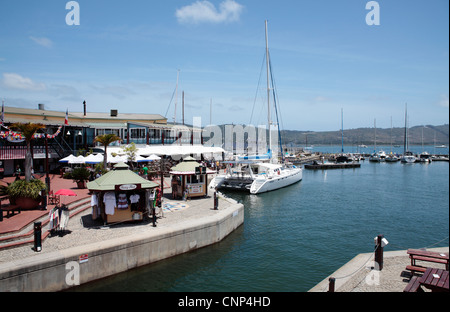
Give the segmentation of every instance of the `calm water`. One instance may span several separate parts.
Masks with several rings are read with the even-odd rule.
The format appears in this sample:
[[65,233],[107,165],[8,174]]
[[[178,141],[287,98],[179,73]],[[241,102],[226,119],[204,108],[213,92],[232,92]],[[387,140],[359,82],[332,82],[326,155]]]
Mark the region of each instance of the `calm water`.
[[373,238],[379,234],[384,234],[389,243],[385,251],[413,248],[449,246],[449,162],[434,162],[430,164],[372,163],[365,161],[359,169],[316,171],[304,170],[303,181],[297,184],[274,192],[253,196],[236,193],[227,194],[245,204],[245,224],[218,244],[90,284],[76,289],[82,291],[129,291],[212,292],[219,291],[248,292],[307,291],[358,254],[373,251]]

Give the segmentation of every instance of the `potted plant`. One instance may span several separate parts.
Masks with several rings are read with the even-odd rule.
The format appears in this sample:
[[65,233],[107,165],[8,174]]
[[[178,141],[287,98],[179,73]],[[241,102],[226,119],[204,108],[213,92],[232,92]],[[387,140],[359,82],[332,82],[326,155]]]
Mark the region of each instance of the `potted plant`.
[[86,187],[86,181],[88,181],[90,176],[90,172],[87,168],[83,167],[78,167],[80,168],[75,168],[72,172],[71,176],[74,181],[76,182],[79,189],[85,189]]
[[10,202],[18,205],[24,210],[29,210],[37,208],[42,198],[42,191],[46,191],[46,184],[38,179],[33,179],[29,181],[23,180],[18,180],[14,182],[7,186],[7,191],[6,191],[10,198]]

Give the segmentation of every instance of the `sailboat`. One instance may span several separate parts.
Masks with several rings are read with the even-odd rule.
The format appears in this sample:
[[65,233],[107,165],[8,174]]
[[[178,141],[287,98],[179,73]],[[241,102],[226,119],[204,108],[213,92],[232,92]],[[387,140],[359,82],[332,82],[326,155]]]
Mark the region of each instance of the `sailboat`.
[[393,155],[392,148],[392,116],[391,119],[391,124],[390,139],[390,143],[391,149],[390,147],[390,152],[386,157],[384,161],[394,163],[392,162],[396,162],[400,159],[394,154]]
[[407,104],[405,104],[405,123],[404,142],[404,152],[400,160],[401,160],[402,163],[414,163],[416,162],[416,158],[414,154],[408,150],[409,146],[408,145],[408,132],[407,113]]
[[[279,189],[296,183],[302,180],[302,169],[291,164],[285,163],[277,163],[277,155],[272,155],[271,106],[270,100],[271,84],[271,80],[270,63],[268,41],[268,33],[267,20],[265,22],[267,85],[267,96],[268,118],[269,140],[269,148],[267,153],[263,155],[253,155],[238,157],[236,161],[231,162],[227,162],[227,170],[225,175],[218,175],[210,182],[210,188],[221,188],[248,191],[252,194],[259,194]],[[282,161],[284,161],[283,153],[281,148]],[[280,130],[278,126],[278,134],[280,137]],[[274,98],[275,107],[276,102]]]
[[386,153],[382,150],[378,151],[378,152],[376,151],[377,147],[376,142],[376,118],[374,121],[375,136],[374,141],[374,151],[369,157],[369,161],[374,162],[381,162],[385,161],[386,157]]

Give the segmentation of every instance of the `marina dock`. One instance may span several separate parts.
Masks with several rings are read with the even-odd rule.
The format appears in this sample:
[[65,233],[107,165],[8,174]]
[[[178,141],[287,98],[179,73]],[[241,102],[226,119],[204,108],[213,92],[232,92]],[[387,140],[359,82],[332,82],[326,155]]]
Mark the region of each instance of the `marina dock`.
[[356,168],[360,168],[361,164],[359,163],[354,162],[350,163],[316,163],[303,165],[305,169],[316,170],[338,169]]

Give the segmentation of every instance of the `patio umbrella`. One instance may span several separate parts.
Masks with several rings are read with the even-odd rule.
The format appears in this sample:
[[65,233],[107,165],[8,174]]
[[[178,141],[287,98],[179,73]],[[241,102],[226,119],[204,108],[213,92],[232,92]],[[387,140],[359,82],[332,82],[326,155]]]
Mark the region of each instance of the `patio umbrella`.
[[98,154],[94,155],[95,154],[91,154],[84,158],[86,164],[95,164],[102,163],[104,159],[102,154]]
[[69,160],[69,164],[84,164],[85,162],[85,161],[84,157],[80,155],[81,156],[74,157],[73,159]]
[[127,160],[125,156],[114,156],[108,155],[107,160],[108,163],[117,163],[115,164],[122,162],[126,162]]
[[78,195],[74,192],[68,189],[62,189],[58,190],[55,194],[55,195],[66,196],[76,196]]
[[138,157],[137,155],[135,161],[139,163],[144,162],[148,162],[152,161],[152,160],[142,156],[138,155]]
[[158,156],[154,154],[153,154],[151,155],[147,158],[149,161],[157,160],[159,160],[162,159]]
[[58,161],[62,163],[67,163],[75,158],[76,157],[72,154],[60,160]]

